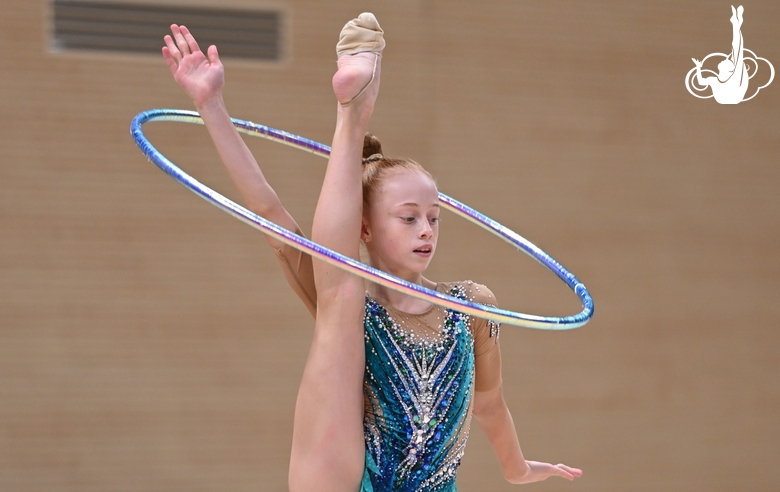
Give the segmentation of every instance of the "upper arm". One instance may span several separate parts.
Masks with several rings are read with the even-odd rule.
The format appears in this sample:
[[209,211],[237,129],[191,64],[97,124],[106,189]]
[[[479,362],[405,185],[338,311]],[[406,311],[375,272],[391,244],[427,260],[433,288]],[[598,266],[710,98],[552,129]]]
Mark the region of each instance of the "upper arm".
[[[311,256],[295,248],[277,240],[274,240],[278,247],[272,244],[272,247],[285,277],[288,283],[307,308],[314,318],[316,318],[317,307],[317,293],[314,281],[313,266],[313,261]],[[295,223],[294,233],[302,237],[306,237]],[[268,235],[270,244],[272,238]]]
[[[502,380],[501,373],[501,357],[499,339],[500,323],[489,321],[483,318],[472,317],[472,332],[474,339],[475,365],[475,392],[483,392],[493,390],[501,387]],[[491,291],[483,285],[477,284],[471,284],[469,298],[478,303],[497,307],[497,300]]]

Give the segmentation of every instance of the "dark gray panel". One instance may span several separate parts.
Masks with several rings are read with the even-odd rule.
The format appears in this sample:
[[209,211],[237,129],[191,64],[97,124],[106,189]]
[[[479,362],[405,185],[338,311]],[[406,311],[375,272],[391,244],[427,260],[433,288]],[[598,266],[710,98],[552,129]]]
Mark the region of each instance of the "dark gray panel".
[[114,51],[158,54],[163,44],[162,37],[168,33],[170,24],[174,23],[186,25],[194,34],[202,48],[214,43],[219,47],[221,57],[229,57],[272,61],[281,59],[282,15],[280,11],[197,8],[182,6],[167,6],[86,1],[55,0],[52,4],[54,12],[53,49],[58,50],[81,50]]

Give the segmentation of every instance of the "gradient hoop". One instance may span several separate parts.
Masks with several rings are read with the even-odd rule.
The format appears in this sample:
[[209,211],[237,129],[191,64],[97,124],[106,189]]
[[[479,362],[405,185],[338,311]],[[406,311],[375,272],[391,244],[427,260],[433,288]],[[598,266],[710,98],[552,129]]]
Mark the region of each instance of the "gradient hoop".
[[[554,273],[573,290],[582,303],[583,310],[576,315],[563,317],[545,317],[514,312],[459,299],[401,279],[333,251],[281,227],[257,215],[204,185],[184,172],[153,147],[142,131],[142,125],[154,121],[165,121],[204,124],[197,112],[172,109],[155,109],[139,113],[131,122],[131,134],[141,150],[151,161],[181,184],[202,198],[227,213],[261,231],[316,258],[373,282],[423,300],[468,314],[503,323],[535,329],[562,330],[577,328],[588,322],[593,315],[594,307],[592,299],[587,289],[576,277],[543,251],[513,231],[464,204],[441,193],[439,199],[441,206],[500,237],[529,255]],[[258,136],[327,158],[331,148],[320,143],[286,132],[243,120],[233,119],[233,123],[239,132],[254,136]]]

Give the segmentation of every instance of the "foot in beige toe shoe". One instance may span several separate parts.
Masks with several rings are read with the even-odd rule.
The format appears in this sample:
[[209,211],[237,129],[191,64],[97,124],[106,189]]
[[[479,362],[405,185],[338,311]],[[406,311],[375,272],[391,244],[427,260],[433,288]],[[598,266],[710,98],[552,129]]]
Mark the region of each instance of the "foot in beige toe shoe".
[[385,46],[382,30],[373,14],[369,13],[362,13],[359,17],[348,22],[341,31],[340,38],[336,48],[338,57],[338,70],[333,79],[334,91],[340,104],[346,106],[363,94],[372,84],[378,86],[381,53]]
[[348,22],[341,31],[339,41],[336,48],[338,57],[346,55],[351,55],[362,52],[368,52],[381,53],[385,46],[385,42],[383,36],[383,32],[375,16],[371,13],[363,13],[356,18]]

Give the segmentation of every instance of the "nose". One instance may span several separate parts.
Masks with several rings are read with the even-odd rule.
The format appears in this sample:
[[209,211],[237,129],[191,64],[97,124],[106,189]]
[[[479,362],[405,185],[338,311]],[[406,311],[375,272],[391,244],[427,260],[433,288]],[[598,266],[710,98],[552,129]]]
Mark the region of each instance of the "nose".
[[424,225],[422,227],[419,235],[421,238],[430,237],[432,236],[432,232],[433,232],[432,228],[430,224],[427,220],[423,221],[422,221]]

